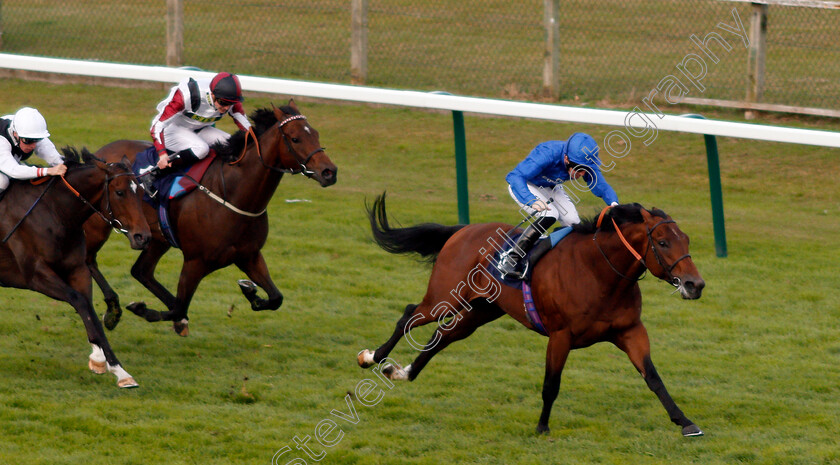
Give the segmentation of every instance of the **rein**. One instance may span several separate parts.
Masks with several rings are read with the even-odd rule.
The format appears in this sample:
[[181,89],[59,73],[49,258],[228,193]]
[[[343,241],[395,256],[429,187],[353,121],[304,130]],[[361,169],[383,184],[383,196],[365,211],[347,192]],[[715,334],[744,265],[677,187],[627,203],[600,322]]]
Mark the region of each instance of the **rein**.
[[[672,223],[677,223],[673,220],[662,220],[652,227],[647,229],[648,243],[656,258],[657,262],[669,277],[669,282],[676,287],[680,286],[680,278],[673,276],[672,271],[679,262],[687,258],[690,258],[690,254],[686,254],[674,261],[670,266],[666,266],[661,255],[655,246],[652,236],[653,231],[661,225]],[[611,262],[596,240],[598,231],[599,231],[604,217],[606,213],[611,207],[607,206],[600,214],[596,224],[596,231],[593,237],[596,247],[607,262],[611,269],[622,278],[632,281],[634,280],[628,277],[617,270]],[[645,274],[634,281],[642,280],[649,269],[644,259],[629,243],[621,232],[613,218],[609,218],[612,222],[620,240],[627,249],[645,268]],[[644,249],[647,250],[647,244]]]
[[[44,190],[38,197],[32,205],[23,216],[10,231],[2,240],[2,243],[6,243],[13,234],[20,226],[26,218],[29,216],[36,206],[52,186],[56,178],[51,176],[48,182],[47,186]],[[43,183],[42,181],[37,184]]]

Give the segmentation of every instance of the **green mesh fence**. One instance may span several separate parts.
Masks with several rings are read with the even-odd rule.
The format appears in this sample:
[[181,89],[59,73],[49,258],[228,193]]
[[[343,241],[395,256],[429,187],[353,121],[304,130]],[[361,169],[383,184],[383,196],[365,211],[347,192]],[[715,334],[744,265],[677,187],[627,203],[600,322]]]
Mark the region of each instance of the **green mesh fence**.
[[[401,89],[440,90],[463,95],[530,100],[542,100],[545,39],[543,0],[458,0],[368,0],[368,56],[367,85]],[[748,31],[752,7],[747,3],[707,0],[561,0],[559,14],[559,101],[593,105],[639,103],[666,75],[680,76],[676,67],[689,53],[704,56],[690,39],[716,32],[732,47],[728,52],[713,44],[720,61],[713,64],[708,58],[703,92],[693,88],[690,97],[743,101],[747,91],[747,49],[738,37],[717,27],[721,23],[735,25],[734,10]],[[210,70],[229,70],[235,73],[350,84],[351,0],[263,1],[184,0],[184,32],[183,65]],[[2,52],[33,55],[159,65],[166,64],[166,1],[139,0],[130,2],[110,0],[0,0]],[[769,7],[765,83],[763,102],[833,109],[840,107],[840,10],[777,6]]]

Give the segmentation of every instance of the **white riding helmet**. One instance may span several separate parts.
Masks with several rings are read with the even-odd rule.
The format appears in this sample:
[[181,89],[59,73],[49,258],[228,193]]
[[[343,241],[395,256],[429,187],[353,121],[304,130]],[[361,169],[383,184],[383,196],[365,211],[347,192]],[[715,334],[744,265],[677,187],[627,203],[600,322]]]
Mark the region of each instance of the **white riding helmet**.
[[23,107],[15,113],[11,126],[13,131],[15,131],[20,138],[39,139],[48,138],[50,134],[47,129],[47,125],[45,119],[36,109],[29,107]]

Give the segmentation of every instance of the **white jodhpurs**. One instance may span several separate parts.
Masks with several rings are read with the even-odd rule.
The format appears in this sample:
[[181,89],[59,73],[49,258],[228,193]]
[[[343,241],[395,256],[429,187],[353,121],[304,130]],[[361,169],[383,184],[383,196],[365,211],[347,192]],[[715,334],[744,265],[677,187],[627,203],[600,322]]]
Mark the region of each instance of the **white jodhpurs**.
[[560,183],[552,188],[546,187],[540,187],[530,183],[527,183],[528,190],[532,193],[539,199],[546,203],[548,208],[542,212],[538,213],[530,207],[521,203],[516,197],[510,187],[508,189],[511,196],[521,208],[524,216],[535,214],[539,217],[553,217],[564,226],[568,226],[579,223],[580,219],[575,206]]
[[225,141],[229,138],[229,134],[212,126],[208,126],[196,132],[191,129],[175,125],[170,125],[164,129],[163,136],[167,150],[178,153],[183,150],[191,149],[197,158],[202,159],[206,157],[209,152],[209,146],[217,142]]

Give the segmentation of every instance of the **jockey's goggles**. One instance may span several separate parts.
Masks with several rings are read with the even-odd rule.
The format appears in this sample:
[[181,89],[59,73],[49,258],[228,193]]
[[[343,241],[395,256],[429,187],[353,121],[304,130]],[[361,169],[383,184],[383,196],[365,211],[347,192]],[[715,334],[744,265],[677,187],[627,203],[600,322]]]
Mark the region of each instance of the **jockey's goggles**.
[[44,139],[40,138],[30,138],[20,137],[20,142],[24,144],[34,144],[39,142]]

